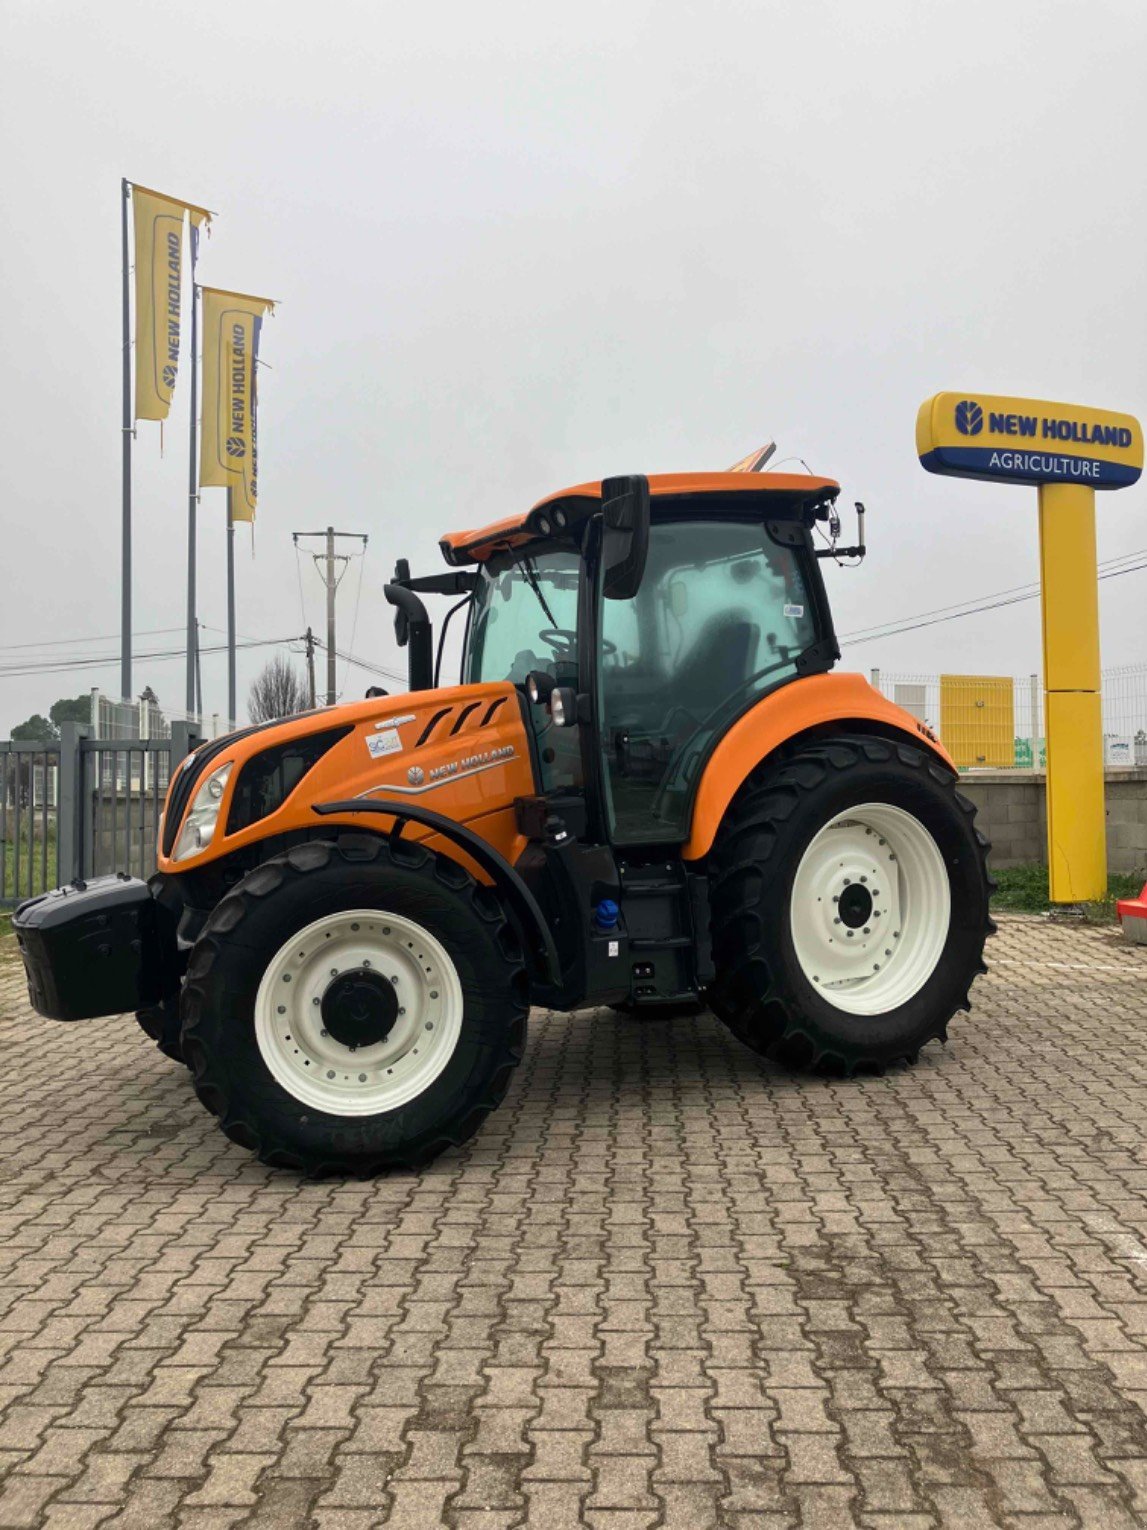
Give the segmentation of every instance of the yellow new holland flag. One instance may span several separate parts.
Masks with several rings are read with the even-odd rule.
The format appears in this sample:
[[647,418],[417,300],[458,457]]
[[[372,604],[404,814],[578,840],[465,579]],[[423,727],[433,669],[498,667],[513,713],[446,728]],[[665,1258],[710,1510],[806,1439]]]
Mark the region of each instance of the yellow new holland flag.
[[184,219],[189,217],[192,242],[197,240],[200,228],[211,221],[207,210],[133,184],[132,190],[135,248],[135,329],[136,353],[135,419],[166,420],[177,378],[181,332],[181,310]]
[[257,497],[257,365],[262,318],[275,307],[273,300],[212,288],[202,287],[203,352],[200,485],[228,487],[232,492],[232,514],[235,521],[254,521]]

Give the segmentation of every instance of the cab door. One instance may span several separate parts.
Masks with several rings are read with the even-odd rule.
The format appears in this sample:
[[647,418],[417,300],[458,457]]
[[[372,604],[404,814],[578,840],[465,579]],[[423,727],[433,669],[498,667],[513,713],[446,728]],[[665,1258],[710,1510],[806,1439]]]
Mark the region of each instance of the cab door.
[[760,519],[712,519],[694,511],[659,513],[652,524],[644,576],[636,594],[628,600],[598,599],[596,699],[604,806],[609,835],[614,844],[677,843],[686,838],[697,781],[709,750],[737,715],[765,692],[797,676],[797,659],[817,642],[817,621],[804,570],[803,549],[773,542]]

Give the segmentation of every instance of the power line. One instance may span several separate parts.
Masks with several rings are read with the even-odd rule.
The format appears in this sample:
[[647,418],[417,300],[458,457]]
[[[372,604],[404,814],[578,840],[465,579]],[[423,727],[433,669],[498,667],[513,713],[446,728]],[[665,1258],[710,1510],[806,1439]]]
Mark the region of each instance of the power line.
[[[910,622],[940,615],[947,612],[960,613],[964,607],[999,598],[1030,591],[1033,596],[1039,592],[1039,581],[1029,581],[1023,584],[951,604],[879,623],[854,631],[841,640],[854,640],[881,631],[888,626],[898,626],[902,622]],[[1101,562],[1098,567],[1101,571],[1113,568],[1132,559],[1147,557],[1147,547]]]
[[[12,651],[67,646],[71,644],[89,644],[94,642],[118,640],[120,634],[114,633],[63,639],[45,639],[30,643],[10,644],[0,644],[0,653]],[[166,635],[175,632],[183,632],[184,628],[180,626],[170,628],[137,630],[136,636]],[[118,663],[119,654],[117,649],[116,659]]]
[[[0,667],[0,678],[40,674],[65,673],[79,669],[96,669],[113,665],[118,662],[118,656],[100,656],[61,661],[57,659],[41,664],[30,663],[21,667]],[[133,661],[162,662],[178,658],[185,658],[185,648],[133,654]],[[293,636],[285,639],[252,640],[236,644],[238,648],[248,649],[272,646],[286,646],[301,639]],[[224,643],[217,645],[209,645],[200,649],[201,655],[227,651],[228,645]]]
[[[945,615],[938,615],[929,620],[917,621],[885,631],[871,631],[866,635],[857,637],[850,635],[841,636],[840,642],[859,644],[906,634],[917,630],[1038,598],[1039,592],[1038,588],[1029,593],[1016,595],[1009,599],[1002,599]],[[1139,563],[1120,568],[1111,569],[1098,575],[1099,580],[1111,579],[1129,573],[1147,569],[1147,559]]]
[[[336,655],[350,665],[371,674],[381,675],[405,683],[408,676],[381,664],[366,661],[345,651],[336,649]],[[324,646],[316,640],[317,646]]]

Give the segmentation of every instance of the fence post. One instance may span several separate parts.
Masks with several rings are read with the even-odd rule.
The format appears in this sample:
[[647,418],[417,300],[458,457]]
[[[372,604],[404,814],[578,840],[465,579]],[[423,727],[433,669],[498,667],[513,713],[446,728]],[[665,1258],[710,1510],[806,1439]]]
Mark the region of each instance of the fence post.
[[1030,674],[1029,679],[1029,690],[1031,751],[1032,769],[1039,769],[1039,678],[1037,674]]
[[877,666],[871,669],[871,684],[878,692],[881,688],[881,671]]
[[61,885],[83,877],[84,783],[84,766],[81,741],[91,736],[91,725],[64,721],[60,725],[60,742],[57,823],[57,879]]
[[170,727],[170,774],[174,774],[175,766],[203,742],[203,738],[195,724],[187,719],[172,720]]

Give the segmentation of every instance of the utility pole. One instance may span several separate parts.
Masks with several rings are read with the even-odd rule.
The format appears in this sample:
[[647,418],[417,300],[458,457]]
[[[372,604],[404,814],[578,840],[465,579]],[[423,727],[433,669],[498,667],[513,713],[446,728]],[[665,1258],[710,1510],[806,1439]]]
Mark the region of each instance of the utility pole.
[[[367,535],[339,531],[329,525],[324,531],[292,533],[296,547],[301,539],[322,539],[325,545],[325,554],[311,554],[323,577],[326,590],[327,705],[334,705],[336,700],[336,592],[342,576],[341,571],[336,578],[336,564],[347,565],[351,554],[336,554],[335,545],[338,538],[346,538],[361,541],[364,553],[368,542]],[[311,677],[312,698],[314,694],[313,665],[313,646],[308,646],[308,664]],[[313,645],[313,636],[308,628],[309,643]]]
[[336,647],[335,608],[336,586],[334,574],[335,564],[335,532],[333,527],[328,526],[326,533],[326,579],[327,601],[326,619],[327,629],[327,705],[331,706],[335,704],[336,678]]
[[315,642],[312,629],[308,626],[305,636],[309,707],[313,710],[316,706],[315,650]]

